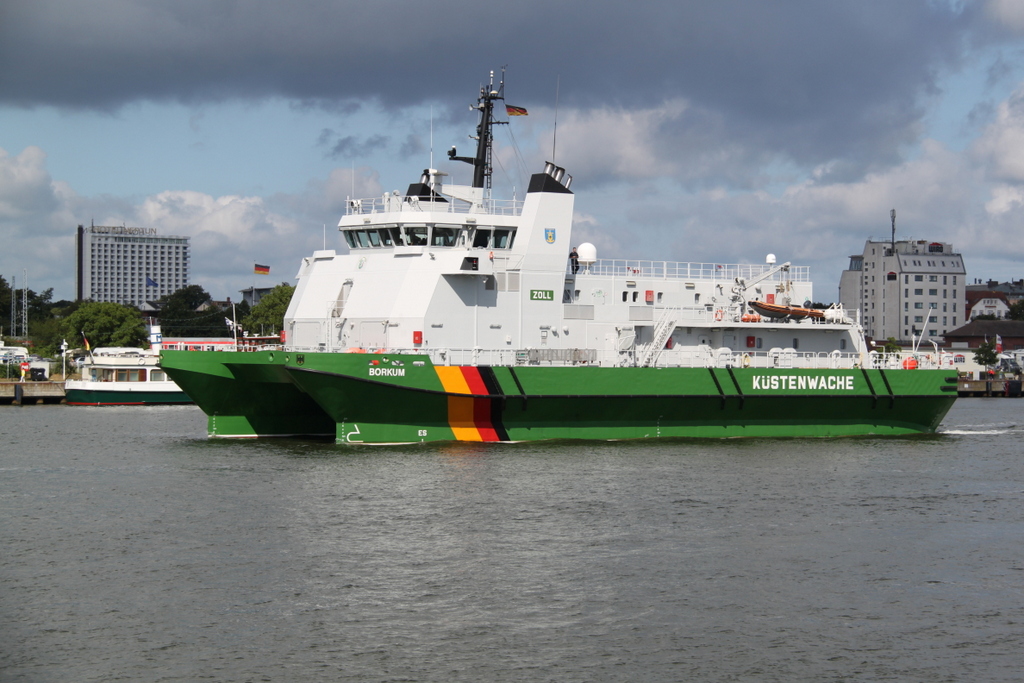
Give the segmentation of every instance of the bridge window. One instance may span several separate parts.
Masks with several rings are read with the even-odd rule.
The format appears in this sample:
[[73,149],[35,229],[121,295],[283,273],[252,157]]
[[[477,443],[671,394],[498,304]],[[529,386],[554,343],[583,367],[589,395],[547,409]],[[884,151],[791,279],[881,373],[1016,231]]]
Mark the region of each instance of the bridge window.
[[499,249],[507,249],[511,248],[514,241],[515,231],[504,229],[496,229],[494,232],[494,248]]
[[406,227],[406,241],[408,245],[415,246],[423,246],[427,245],[427,238],[428,230],[426,226],[421,226],[417,227]]
[[459,231],[459,228],[435,226],[432,232],[432,238],[431,245],[437,247],[450,247],[455,246]]
[[490,242],[491,230],[479,228],[475,230],[472,247],[476,248],[487,248]]

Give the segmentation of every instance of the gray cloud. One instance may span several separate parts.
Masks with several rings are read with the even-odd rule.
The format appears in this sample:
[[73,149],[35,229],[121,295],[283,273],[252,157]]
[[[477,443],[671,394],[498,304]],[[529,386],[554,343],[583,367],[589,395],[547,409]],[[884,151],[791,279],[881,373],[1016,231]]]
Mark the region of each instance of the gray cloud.
[[343,160],[369,156],[378,150],[383,150],[387,145],[389,138],[385,135],[372,135],[365,139],[350,134],[340,138],[334,130],[324,129],[316,140],[317,145],[329,147],[327,154],[328,158]]
[[308,0],[283,4],[248,1],[179,0],[173,3],[119,0],[73,3],[62,0],[7,0],[0,21],[0,105],[112,109],[136,100],[212,101],[282,96],[304,105],[320,104],[351,112],[358,101],[374,99],[393,107],[431,99],[462,104],[468,97],[466,83],[481,83],[491,65],[510,64],[509,96],[522,105],[553,105],[556,78],[560,79],[560,99],[567,106],[645,107],[680,96],[693,104],[689,128],[665,138],[678,145],[711,132],[745,146],[777,151],[801,163],[815,163],[841,156],[864,160],[894,159],[900,145],[916,138],[922,97],[934,91],[936,70],[959,60],[965,33],[982,21],[973,3],[958,13],[942,2],[869,0],[849,4],[801,0],[767,3],[721,0],[712,3],[667,1],[626,4],[604,0],[525,0],[515,6],[448,0],[424,6],[397,0],[372,2]]

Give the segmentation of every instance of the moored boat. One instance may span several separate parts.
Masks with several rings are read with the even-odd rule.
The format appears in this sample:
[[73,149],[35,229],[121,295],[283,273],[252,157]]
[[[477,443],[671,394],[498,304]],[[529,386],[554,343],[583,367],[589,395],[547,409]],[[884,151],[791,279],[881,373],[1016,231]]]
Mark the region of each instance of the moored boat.
[[[244,353],[163,351],[162,367],[209,416],[208,433],[214,437],[330,435],[340,443],[386,443],[446,440],[499,441],[569,438],[600,439],[757,436],[829,436],[934,432],[956,397],[955,373],[921,356],[915,370],[903,369],[903,355],[869,352],[855,315],[836,307],[817,315],[798,315],[792,302],[813,300],[808,268],[766,258],[764,263],[713,264],[599,259],[594,245],[582,243],[570,258],[574,197],[566,170],[551,163],[531,177],[525,199],[502,201],[489,197],[492,126],[504,87],[492,80],[480,92],[477,151],[474,157],[448,156],[473,165],[472,186],[445,184],[443,172],[427,168],[407,192],[352,200],[338,224],[349,253],[324,248],[301,261],[296,291],[286,314],[283,349]],[[769,298],[787,311],[784,315],[752,314],[747,303]]]
[[81,379],[65,381],[66,401],[68,405],[89,405],[96,406],[119,405],[148,405],[192,403],[191,399],[159,366],[159,352],[133,348],[109,347],[96,349],[86,357],[81,368]]

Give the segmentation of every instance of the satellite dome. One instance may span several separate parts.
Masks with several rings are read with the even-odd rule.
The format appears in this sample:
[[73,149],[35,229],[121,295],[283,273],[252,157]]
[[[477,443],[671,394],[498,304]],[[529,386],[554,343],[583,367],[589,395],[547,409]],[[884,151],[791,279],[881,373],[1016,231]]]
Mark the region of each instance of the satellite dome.
[[580,263],[587,264],[587,265],[595,263],[597,259],[597,253],[596,246],[591,243],[584,242],[578,246],[577,251]]

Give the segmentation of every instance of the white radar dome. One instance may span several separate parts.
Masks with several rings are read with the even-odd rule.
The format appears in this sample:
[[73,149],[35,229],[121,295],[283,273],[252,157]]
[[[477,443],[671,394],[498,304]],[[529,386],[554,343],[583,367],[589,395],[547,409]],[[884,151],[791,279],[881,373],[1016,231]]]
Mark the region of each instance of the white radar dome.
[[577,251],[580,263],[587,264],[587,265],[595,263],[597,259],[597,250],[595,245],[585,242],[578,246]]
[[776,255],[774,254],[769,253],[766,257],[766,264],[773,265],[776,263]]

